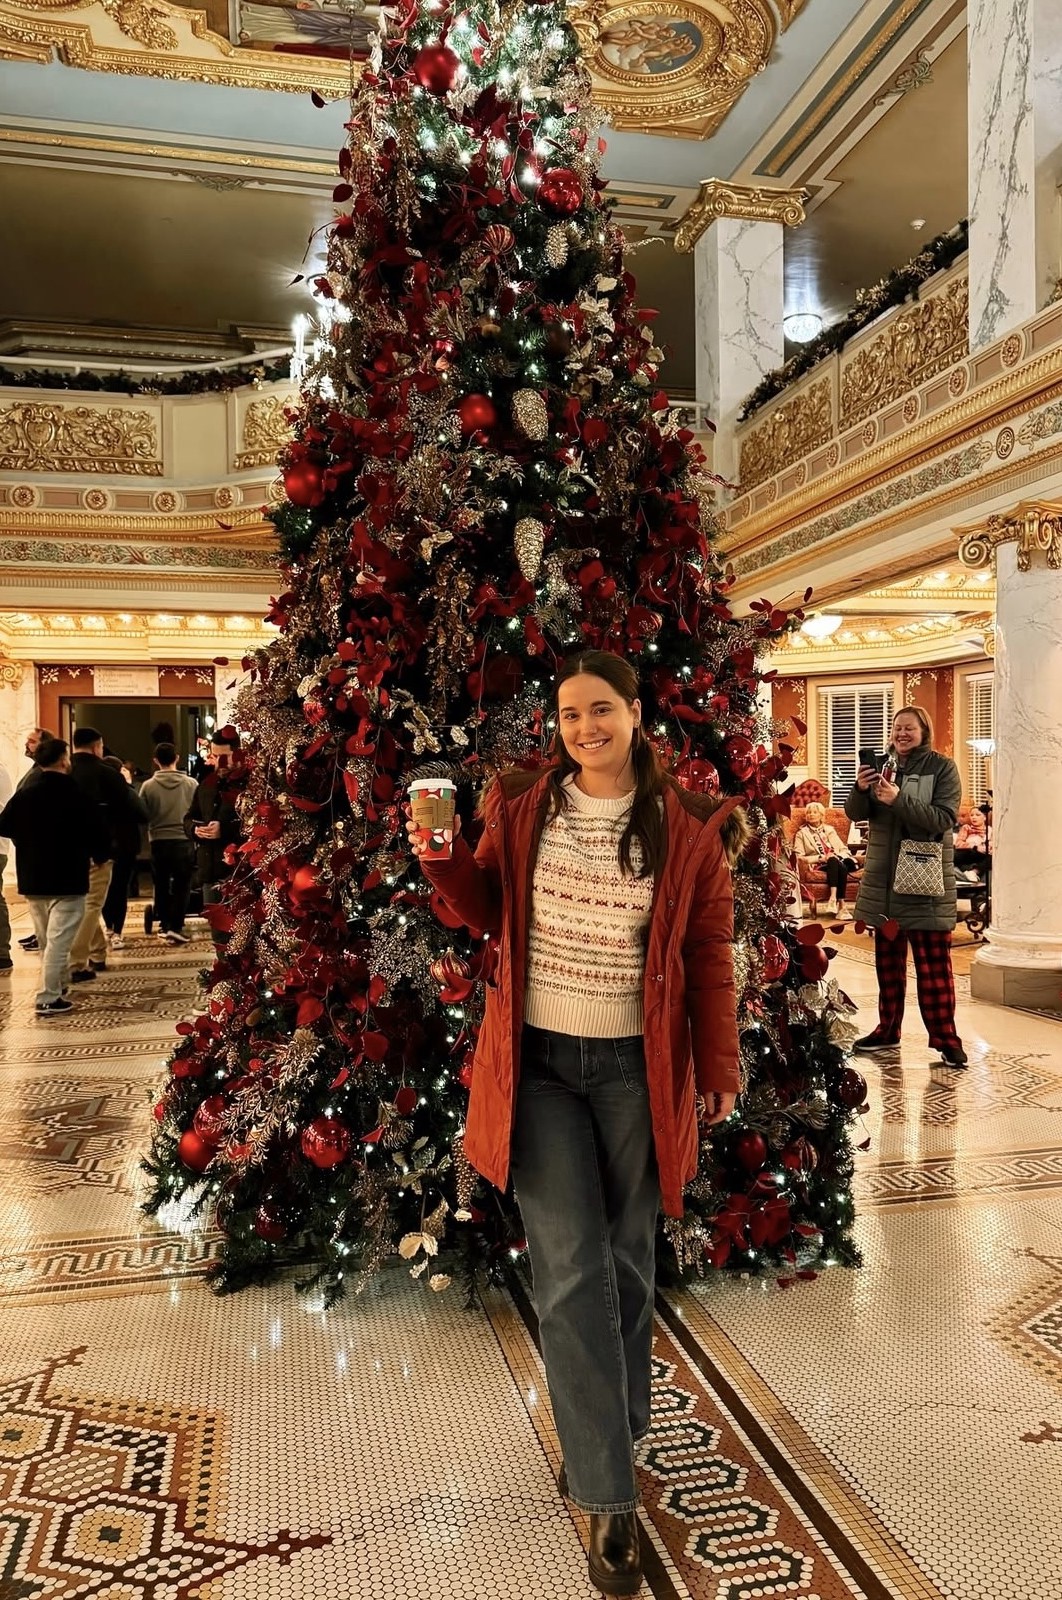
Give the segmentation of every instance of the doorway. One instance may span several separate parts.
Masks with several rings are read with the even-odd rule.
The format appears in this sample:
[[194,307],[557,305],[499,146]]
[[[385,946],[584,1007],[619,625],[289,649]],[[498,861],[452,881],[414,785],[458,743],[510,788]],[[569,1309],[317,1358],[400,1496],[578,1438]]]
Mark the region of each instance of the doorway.
[[103,737],[106,752],[133,764],[137,781],[150,776],[154,770],[153,755],[156,744],[168,740],[177,746],[179,770],[199,776],[199,750],[209,739],[215,720],[215,702],[186,703],[147,699],[139,700],[94,698],[87,700],[64,700],[61,704],[67,736],[80,726],[97,728]]

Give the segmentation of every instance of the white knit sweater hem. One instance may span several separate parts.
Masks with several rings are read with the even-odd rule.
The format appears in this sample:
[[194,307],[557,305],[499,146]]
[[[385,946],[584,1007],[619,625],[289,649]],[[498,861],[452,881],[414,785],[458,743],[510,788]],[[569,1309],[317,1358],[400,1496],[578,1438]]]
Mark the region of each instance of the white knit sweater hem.
[[624,1038],[644,1035],[644,1008],[641,998],[620,1001],[590,1000],[584,996],[567,994],[553,994],[529,988],[525,1001],[525,1023],[536,1028],[575,1037],[598,1038]]

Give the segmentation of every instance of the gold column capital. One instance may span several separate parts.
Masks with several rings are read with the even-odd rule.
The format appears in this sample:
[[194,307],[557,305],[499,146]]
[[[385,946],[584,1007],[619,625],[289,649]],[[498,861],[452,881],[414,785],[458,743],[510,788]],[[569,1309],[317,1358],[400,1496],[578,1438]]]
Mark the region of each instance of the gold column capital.
[[738,185],[716,178],[702,180],[699,192],[680,220],[675,236],[675,249],[681,253],[688,253],[713,221],[723,217],[757,221],[773,221],[786,226],[797,226],[805,220],[806,189],[801,188],[791,189]]
[[1021,502],[1011,512],[993,514],[981,523],[957,530],[960,540],[958,553],[961,564],[971,568],[983,568],[994,564],[997,549],[1003,543],[1017,544],[1017,566],[1020,571],[1030,571],[1033,552],[1045,553],[1048,567],[1062,569],[1062,504],[1039,501]]

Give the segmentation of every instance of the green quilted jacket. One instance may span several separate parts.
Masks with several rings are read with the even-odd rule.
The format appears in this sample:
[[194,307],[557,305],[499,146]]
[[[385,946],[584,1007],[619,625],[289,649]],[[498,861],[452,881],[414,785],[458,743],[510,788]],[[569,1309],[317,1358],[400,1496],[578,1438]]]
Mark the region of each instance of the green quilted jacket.
[[[900,793],[891,808],[881,804],[869,793],[854,786],[845,803],[846,816],[855,821],[869,821],[869,840],[866,861],[855,909],[856,918],[875,928],[891,918],[906,930],[951,930],[956,924],[956,889],[953,858],[953,833],[961,800],[961,780],[954,761],[922,745],[911,752],[899,774]],[[922,840],[943,838],[944,893],[940,896],[897,895],[892,886],[901,842],[906,838]]]

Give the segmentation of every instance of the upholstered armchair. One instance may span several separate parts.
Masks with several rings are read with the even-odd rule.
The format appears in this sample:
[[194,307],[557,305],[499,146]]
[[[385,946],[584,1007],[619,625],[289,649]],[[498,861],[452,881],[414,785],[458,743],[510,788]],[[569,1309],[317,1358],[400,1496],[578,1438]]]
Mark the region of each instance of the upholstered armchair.
[[[783,820],[783,829],[791,847],[798,831],[805,821],[807,805],[821,803],[826,809],[826,824],[834,829],[843,842],[847,840],[851,824],[842,807],[831,806],[831,792],[816,779],[807,779],[794,790],[790,816]],[[830,893],[825,874],[810,861],[798,859],[797,864],[801,896],[811,911],[815,911],[820,901],[827,900]],[[855,901],[862,875],[861,868],[849,876],[845,898],[846,904]]]

